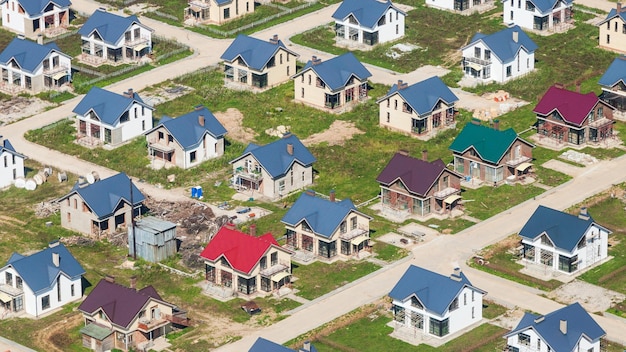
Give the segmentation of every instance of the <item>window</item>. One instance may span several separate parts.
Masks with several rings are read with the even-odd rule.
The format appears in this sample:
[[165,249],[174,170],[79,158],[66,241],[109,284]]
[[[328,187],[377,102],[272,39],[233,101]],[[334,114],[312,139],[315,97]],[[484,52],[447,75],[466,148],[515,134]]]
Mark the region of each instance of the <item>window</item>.
[[506,67],[506,77],[511,77],[512,73],[512,70],[510,65]]
[[481,48],[477,47],[475,47],[474,50],[474,57],[476,58],[480,58],[481,56]]
[[[287,72],[286,73],[288,77],[290,74],[290,68],[291,67],[287,66]],[[288,55],[287,58],[289,57]]]
[[190,153],[190,162],[192,163],[196,161],[196,151],[194,151]]
[[279,192],[284,192],[285,190],[285,180],[280,180],[279,183]]
[[610,44],[610,35],[607,34],[606,39],[606,43],[609,44]]
[[396,25],[395,28],[395,32],[397,36],[399,33],[399,25]]
[[5,168],[8,167],[8,156],[5,155],[4,158],[4,166]]
[[57,302],[61,302],[62,298],[61,293],[61,289],[60,276],[57,276],[56,284],[57,288]]
[[399,16],[398,12],[396,10],[395,16],[396,14],[395,18],[396,16],[396,20],[398,20],[398,16]]
[[77,209],[77,206],[78,202],[77,204],[77,199],[74,199],[74,209]]
[[301,75],[301,83],[304,83],[304,75]]
[[238,15],[239,13],[239,0],[236,0],[235,5],[235,14]]
[[386,104],[388,109],[390,106],[390,99],[387,99],[386,103],[388,104]]
[[273,252],[275,253],[271,253],[270,257],[271,261],[271,266],[275,266],[278,265],[278,252]]
[[138,109],[136,106],[134,109],[134,117],[137,118],[138,116]]
[[411,299],[411,306],[419,309],[423,309],[423,306],[415,296],[412,296]]
[[225,8],[223,12],[224,18],[225,19],[231,18],[230,17],[230,8]]
[[522,333],[519,333],[518,336],[518,344],[525,346],[530,346],[530,336],[526,334]]
[[397,99],[394,99],[394,108],[396,111],[398,107],[398,103]]
[[312,78],[310,73],[308,76],[308,83],[310,86],[312,82]]
[[610,30],[610,21],[608,21],[607,24],[606,29],[609,30]]
[[475,319],[475,307],[472,307],[471,310],[471,318],[474,319]]
[[309,223],[303,222],[302,224],[302,228],[303,230],[308,232],[312,232],[312,230],[308,224]]
[[518,8],[521,8],[521,0],[518,0]]
[[514,18],[514,12],[512,11],[510,11],[510,20],[513,20]]
[[347,232],[347,226],[346,221],[342,221],[340,224],[340,233],[343,234]]
[[14,155],[12,155],[12,164],[15,165],[16,163],[16,156]]
[[145,122],[146,121],[142,121],[142,130],[145,130],[146,129]]
[[305,173],[303,170],[301,178],[303,180],[301,181],[305,181]]
[[452,311],[458,309],[459,306],[458,297],[455,297],[451,304],[450,303],[449,310]]
[[433,318],[430,318],[429,330],[430,334],[432,334],[438,336],[444,336],[448,334],[449,332],[449,319],[447,319],[440,321]]
[[618,30],[618,25],[617,20],[614,24],[614,31],[617,32]]
[[471,291],[471,301],[474,302],[475,300],[475,291]]
[[301,88],[301,98],[304,98],[305,96],[305,92],[304,88]]
[[5,274],[5,283],[10,286],[14,285],[13,284],[13,275],[11,273],[7,272]]
[[389,16],[389,22],[392,22],[392,14],[390,11]]
[[466,305],[467,305],[467,295],[465,292],[463,295],[463,304]]
[[489,61],[491,56],[491,50],[484,50],[484,60],[485,60]]
[[390,112],[387,112],[386,122],[389,123],[390,123]]
[[164,139],[164,133],[160,131],[158,133],[158,139],[159,141],[163,139]]
[[382,16],[379,20],[377,24],[379,26],[385,25],[386,23],[386,17],[384,16]]
[[49,309],[50,307],[50,300],[49,295],[48,295],[41,297],[41,302],[42,310]]
[[357,217],[355,216],[350,219],[351,226],[350,226],[352,231],[353,230],[357,228]]
[[75,285],[73,284],[71,284],[70,289],[70,293],[72,297],[75,296]]
[[540,350],[541,348],[541,339],[538,338],[537,341],[537,350]]
[[260,260],[260,269],[262,270],[267,268],[267,259],[264,255]]
[[319,78],[316,78],[316,87],[323,88],[325,88],[326,85],[325,84],[321,79],[321,78],[317,77]]

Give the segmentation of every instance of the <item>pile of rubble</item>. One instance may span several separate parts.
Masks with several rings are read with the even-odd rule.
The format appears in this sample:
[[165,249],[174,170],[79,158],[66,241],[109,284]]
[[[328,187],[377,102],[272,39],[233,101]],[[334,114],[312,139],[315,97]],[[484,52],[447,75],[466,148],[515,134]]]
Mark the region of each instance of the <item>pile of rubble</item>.
[[68,237],[62,237],[58,240],[62,243],[67,246],[90,246],[95,244],[96,240],[92,238],[85,236],[72,236]]
[[41,202],[36,204],[34,208],[35,213],[38,218],[46,218],[57,213],[60,209],[60,203],[56,202],[52,201],[54,202]]

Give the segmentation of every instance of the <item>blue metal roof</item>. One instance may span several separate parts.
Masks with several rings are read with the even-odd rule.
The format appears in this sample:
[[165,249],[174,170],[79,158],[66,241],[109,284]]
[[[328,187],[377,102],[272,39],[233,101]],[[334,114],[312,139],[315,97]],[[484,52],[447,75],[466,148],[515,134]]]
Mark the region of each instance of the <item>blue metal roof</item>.
[[262,71],[270,60],[277,52],[281,48],[294,55],[299,56],[287,48],[281,40],[278,40],[276,44],[248,36],[239,34],[226,50],[221,57],[221,59],[232,62],[240,56],[247,66],[258,71]]
[[[524,50],[532,54],[538,47],[518,25],[487,35],[480,33],[476,33],[470,42],[466,47],[475,45],[477,41],[482,41],[503,64],[511,61],[518,55],[519,50]],[[513,33],[518,32],[518,38],[517,42],[513,40]]]
[[[94,31],[98,33],[105,43],[114,44],[119,41],[126,31],[130,28],[133,23],[141,24],[137,16],[133,15],[127,17],[123,17],[100,9],[97,9],[87,20],[84,24],[78,31],[79,35],[87,37],[90,36]],[[142,25],[143,27],[147,28],[146,26]]]
[[[207,133],[217,139],[222,137],[228,132],[212,113],[205,107],[198,107],[193,111],[184,115],[174,118],[163,116],[158,125],[152,129],[143,133],[147,135],[161,126],[164,126],[181,146],[183,150],[187,151],[196,148],[201,142]],[[200,126],[199,117],[204,116],[204,126]]]
[[626,85],[626,55],[621,55],[615,59],[608,68],[600,79],[598,83],[602,86],[609,87],[609,88],[614,86],[618,83],[621,82]]
[[351,14],[353,15],[361,26],[372,29],[376,26],[380,18],[385,15],[386,12],[390,7],[405,15],[405,13],[392,4],[391,1],[365,0],[344,0],[333,14],[331,18],[342,21]]
[[154,109],[147,105],[140,97],[138,93],[133,93],[133,97],[117,94],[99,87],[93,86],[90,90],[81,100],[78,105],[74,108],[73,112],[84,116],[92,109],[100,121],[111,126],[116,126],[124,112],[128,111],[135,102],[150,109]]
[[[539,319],[541,316],[530,313],[525,313],[519,324],[510,332],[505,335],[505,337],[513,336],[530,328],[534,329],[544,342],[551,347],[551,351],[574,351],[575,346],[580,340],[583,335],[594,342],[607,334],[600,326],[585,310],[578,302],[552,312]],[[566,322],[566,333],[561,333],[560,326],[562,320]]]
[[[18,2],[30,16],[34,16],[38,15],[43,14],[47,6],[52,3],[56,5],[61,8],[70,7],[72,1],[66,0],[18,0]],[[4,3],[6,1],[0,1],[0,4]]]
[[294,352],[292,349],[288,348],[266,339],[259,337],[247,352]]
[[[14,252],[6,264],[12,266],[28,287],[35,293],[49,289],[55,284],[57,276],[63,274],[73,280],[86,273],[78,262],[62,243],[58,243],[53,246],[28,256],[21,255]],[[53,264],[53,253],[58,253],[60,258],[58,267]]]
[[55,51],[62,55],[69,57],[61,51],[55,43],[50,43],[43,45],[24,39],[14,38],[5,48],[0,54],[0,64],[7,65],[10,60],[14,59],[23,71],[34,72],[46,57],[53,51]]
[[[78,182],[68,194],[60,199],[65,199],[76,193],[80,196],[99,219],[105,218],[113,214],[120,203],[123,202],[130,203],[131,194],[130,189],[130,178],[124,173],[118,173],[118,174],[102,180],[81,187]],[[136,206],[141,204],[145,198],[141,191],[133,184],[132,187],[133,205]]]
[[[551,12],[554,7],[560,2],[562,1],[567,5],[571,4],[574,0],[529,0],[530,2],[534,4],[536,8],[540,10],[541,13]],[[502,0],[503,2],[509,0]]]
[[464,274],[460,271],[460,276],[456,279],[433,272],[423,268],[411,265],[406,271],[388,295],[392,298],[399,301],[404,301],[413,295],[417,297],[425,309],[436,313],[440,316],[443,316],[451,303],[459,294],[464,287],[468,287],[476,291],[484,294],[486,292],[473,286]]
[[1,154],[6,151],[7,152],[14,155],[19,156],[23,158],[27,158],[25,156],[17,152],[8,139],[3,139],[1,135],[0,134],[0,139],[2,142],[0,145],[0,154]]
[[294,77],[304,74],[307,70],[313,70],[318,77],[333,91],[339,90],[345,87],[352,76],[355,76],[359,79],[364,79],[370,77],[371,73],[365,68],[351,52],[341,55],[314,65],[311,60],[308,61],[300,73],[296,74]]
[[431,113],[439,102],[442,101],[448,105],[450,105],[459,100],[457,96],[452,92],[437,75],[402,89],[398,90],[398,84],[394,84],[385,96],[377,101],[382,101],[397,93],[401,96],[406,103],[420,116]]
[[576,216],[540,205],[528,220],[519,233],[520,236],[529,240],[534,240],[540,235],[545,232],[556,247],[571,252],[574,250],[589,228],[593,224],[602,228],[608,232],[610,231],[596,224],[591,216],[586,220]]
[[304,220],[313,231],[313,232],[326,238],[330,238],[339,226],[346,218],[350,212],[354,211],[370,219],[370,217],[358,211],[351,200],[347,199],[337,202],[333,202],[304,192],[301,195],[281,220],[284,223],[291,226],[296,226]]
[[221,6],[222,5],[227,4],[232,2],[232,0],[215,0],[216,3]]
[[[292,166],[295,161],[306,167],[310,166],[317,160],[294,134],[289,134],[280,139],[264,146],[260,146],[251,143],[247,146],[242,155],[230,162],[231,164],[249,155],[251,155],[258,161],[262,168],[266,170],[271,177],[275,179],[285,174]],[[288,143],[293,146],[293,155],[289,154],[287,148]]]

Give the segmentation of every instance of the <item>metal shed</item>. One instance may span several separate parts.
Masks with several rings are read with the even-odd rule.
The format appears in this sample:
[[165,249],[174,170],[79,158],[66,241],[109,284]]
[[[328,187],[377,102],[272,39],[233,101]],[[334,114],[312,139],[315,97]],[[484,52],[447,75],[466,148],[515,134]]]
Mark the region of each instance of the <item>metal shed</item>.
[[[136,235],[133,235],[133,227],[129,225],[128,231],[129,255],[134,256],[134,247],[137,251],[137,256],[142,258],[147,261],[152,262],[158,262],[176,254],[177,249],[176,232],[176,224],[150,216],[137,221],[134,227]],[[136,244],[132,243],[136,237]]]

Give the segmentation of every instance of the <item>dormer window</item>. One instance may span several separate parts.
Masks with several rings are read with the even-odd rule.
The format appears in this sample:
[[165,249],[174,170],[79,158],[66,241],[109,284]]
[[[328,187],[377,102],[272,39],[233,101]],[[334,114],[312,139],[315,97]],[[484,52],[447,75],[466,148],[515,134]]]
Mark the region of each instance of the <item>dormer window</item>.
[[412,298],[411,296],[411,306],[415,308],[422,309],[423,309],[423,305],[421,304],[417,298],[418,297],[413,296]]

